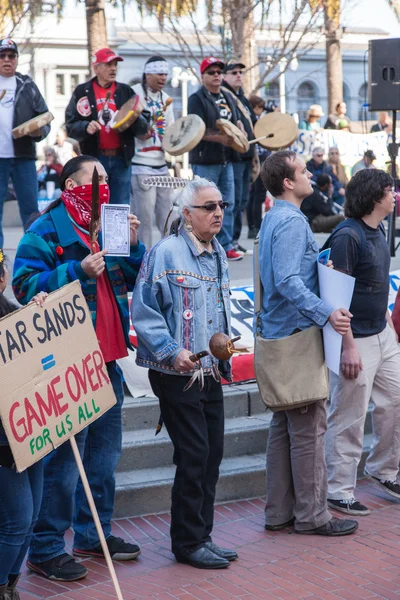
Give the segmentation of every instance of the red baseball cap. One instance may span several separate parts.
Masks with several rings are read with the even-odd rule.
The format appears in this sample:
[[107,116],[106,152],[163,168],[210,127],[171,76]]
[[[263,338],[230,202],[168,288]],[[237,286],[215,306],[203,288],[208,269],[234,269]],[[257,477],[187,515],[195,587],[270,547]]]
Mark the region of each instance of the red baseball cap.
[[221,67],[221,69],[223,69],[225,65],[224,64],[221,60],[214,57],[207,57],[201,62],[200,69],[200,73],[202,74],[212,65],[217,65]]
[[114,51],[107,47],[98,50],[92,57],[92,64],[105,63],[109,63],[114,60],[121,61],[125,60],[121,56],[117,55]]

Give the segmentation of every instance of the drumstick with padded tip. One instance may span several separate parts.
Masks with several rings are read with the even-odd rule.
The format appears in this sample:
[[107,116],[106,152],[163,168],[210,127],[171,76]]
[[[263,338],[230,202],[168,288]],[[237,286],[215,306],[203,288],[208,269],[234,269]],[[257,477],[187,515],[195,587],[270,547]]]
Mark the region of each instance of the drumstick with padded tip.
[[270,134],[264,135],[256,139],[254,139],[250,141],[249,142],[250,145],[258,142],[264,139],[275,137],[273,133]]

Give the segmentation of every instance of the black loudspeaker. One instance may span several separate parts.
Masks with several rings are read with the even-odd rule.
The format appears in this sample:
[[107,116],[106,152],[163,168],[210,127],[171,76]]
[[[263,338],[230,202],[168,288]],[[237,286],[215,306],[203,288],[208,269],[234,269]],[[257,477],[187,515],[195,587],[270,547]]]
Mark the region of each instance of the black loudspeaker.
[[369,78],[368,91],[369,111],[375,111],[380,110],[385,111],[400,110],[400,38],[395,39],[381,39],[369,41]]

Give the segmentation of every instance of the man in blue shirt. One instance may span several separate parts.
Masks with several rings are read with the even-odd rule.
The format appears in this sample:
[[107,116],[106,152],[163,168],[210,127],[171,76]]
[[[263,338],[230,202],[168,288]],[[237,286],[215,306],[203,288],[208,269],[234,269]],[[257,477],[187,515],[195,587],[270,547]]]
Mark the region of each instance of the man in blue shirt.
[[[312,192],[311,175],[304,162],[292,151],[282,151],[269,156],[263,164],[261,175],[264,185],[276,199],[274,207],[267,213],[261,227],[259,245],[259,259],[260,277],[263,289],[261,313],[257,322],[257,335],[270,340],[285,338],[314,326],[322,328],[328,320],[337,332],[343,335],[349,330],[351,314],[345,309],[335,310],[320,299],[318,293],[317,263],[319,250],[306,218],[300,210],[302,201]],[[305,406],[274,412],[271,422],[267,450],[267,486],[265,515],[266,529],[276,531],[294,523],[296,533],[330,536],[346,535],[356,530],[358,526],[357,521],[333,519],[327,509],[327,476],[324,455],[324,436],[326,429],[325,400],[321,399]],[[300,354],[295,360],[298,364],[303,359]],[[292,375],[288,368],[287,377]]]

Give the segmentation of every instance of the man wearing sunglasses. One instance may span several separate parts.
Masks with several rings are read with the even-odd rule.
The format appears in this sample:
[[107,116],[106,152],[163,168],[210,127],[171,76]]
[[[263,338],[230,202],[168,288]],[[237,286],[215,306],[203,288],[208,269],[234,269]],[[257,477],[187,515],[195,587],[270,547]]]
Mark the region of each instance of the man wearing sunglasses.
[[42,127],[37,137],[27,135],[15,140],[12,136],[12,129],[37,116],[48,111],[47,106],[37,86],[29,76],[17,72],[18,58],[18,47],[12,39],[0,39],[0,247],[4,247],[4,240],[2,228],[2,219],[4,202],[7,197],[9,177],[12,180],[18,203],[22,222],[25,229],[32,214],[38,211],[37,198],[38,186],[35,162],[36,156],[36,143],[48,136],[50,129],[50,124]]
[[234,225],[235,189],[233,163],[240,162],[240,154],[231,147],[229,137],[218,130],[215,122],[221,118],[228,120],[237,125],[239,120],[236,106],[231,94],[221,88],[224,63],[215,57],[208,57],[203,60],[200,67],[202,87],[189,97],[188,106],[188,113],[200,116],[206,125],[206,132],[202,140],[190,153],[190,162],[194,174],[215,183],[222,194],[223,201],[227,203],[227,207],[224,212],[223,224],[218,239],[226,253],[228,260],[240,260],[244,254],[234,249],[233,239]]
[[[255,176],[253,180],[259,175],[259,161],[254,143],[246,153],[240,154],[240,161],[233,163],[235,191],[234,226],[233,237],[234,249],[245,252],[247,250],[238,244],[240,236],[242,227],[242,215],[249,201],[250,186],[253,163],[255,168]],[[223,85],[222,90],[229,93],[234,100],[238,110],[238,115],[249,140],[255,139],[253,127],[257,119],[251,104],[246,97],[242,86],[243,80],[243,72],[246,67],[244,64],[236,61],[229,61],[225,66],[223,70]]]
[[149,378],[153,391],[159,399],[162,418],[173,444],[176,470],[172,494],[171,521],[171,548],[177,560],[202,569],[216,569],[225,568],[238,557],[236,551],[220,548],[212,540],[215,492],[223,453],[224,423],[223,397],[220,373],[227,379],[231,379],[229,361],[219,361],[207,352],[211,337],[218,332],[230,333],[230,310],[228,265],[224,251],[215,238],[221,228],[226,207],[215,184],[204,179],[194,179],[184,188],[177,198],[180,216],[172,225],[172,234],[157,244],[147,253],[134,293],[131,305],[131,313],[138,340],[136,364],[149,369]]

